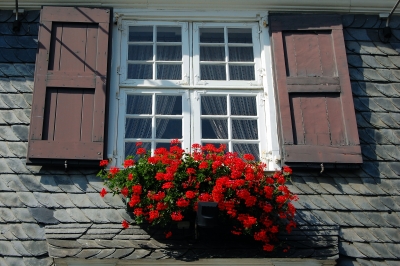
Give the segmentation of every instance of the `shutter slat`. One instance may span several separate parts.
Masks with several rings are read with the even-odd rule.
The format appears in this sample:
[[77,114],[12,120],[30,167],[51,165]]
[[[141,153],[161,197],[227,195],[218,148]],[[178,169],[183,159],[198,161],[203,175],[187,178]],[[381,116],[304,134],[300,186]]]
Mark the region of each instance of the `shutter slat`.
[[104,8],[62,7],[43,7],[41,14],[41,20],[39,38],[39,51],[37,56],[29,141],[28,148],[28,159],[64,159],[97,160],[103,159],[104,153],[105,117],[107,86],[108,49],[109,41],[110,9]]
[[287,164],[304,162],[311,163],[362,163],[362,158],[359,143],[347,63],[340,16],[332,15],[270,15],[270,22],[276,91],[278,108],[278,130],[282,151],[283,162]]

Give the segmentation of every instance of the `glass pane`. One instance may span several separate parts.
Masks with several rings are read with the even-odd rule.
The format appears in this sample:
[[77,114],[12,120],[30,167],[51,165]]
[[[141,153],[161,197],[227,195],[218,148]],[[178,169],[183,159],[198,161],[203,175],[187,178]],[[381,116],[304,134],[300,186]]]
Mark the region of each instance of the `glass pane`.
[[200,42],[203,43],[224,43],[224,29],[222,28],[200,28]]
[[180,119],[156,119],[156,138],[167,139],[181,139],[182,137],[182,120]]
[[200,49],[200,61],[225,61],[225,47],[217,47],[201,46]]
[[157,60],[164,61],[182,61],[182,50],[181,46],[164,46],[158,45],[157,48]]
[[152,66],[152,64],[128,64],[128,69],[127,78],[130,79],[152,79],[153,75]]
[[140,42],[153,41],[153,26],[130,26],[129,29],[129,41],[132,42]]
[[226,96],[201,96],[201,114],[204,115],[227,115],[227,101]]
[[201,120],[202,124],[202,139],[227,139],[228,137],[228,131],[227,120],[225,119],[203,119]]
[[179,63],[179,65],[169,64],[157,64],[157,79],[166,80],[181,80],[182,78],[182,67]]
[[241,66],[231,65],[229,66],[230,80],[255,80],[255,77],[254,66]]
[[233,139],[258,139],[258,133],[257,120],[232,120],[232,135]]
[[167,115],[182,115],[182,96],[171,96],[157,95],[156,98],[156,114]]
[[[157,142],[156,144],[156,148],[162,148],[162,147],[167,149],[168,150],[169,150],[171,146],[170,141],[169,142],[161,143],[162,142]],[[181,145],[179,144],[176,146],[181,147]]]
[[254,62],[254,60],[253,47],[229,47],[229,61],[232,62]]
[[148,151],[151,150],[151,143],[149,142],[143,142],[141,146],[139,147],[137,147],[135,142],[126,142],[125,145],[125,157],[129,156],[127,155],[132,155],[134,156],[134,160],[138,160],[139,158],[140,157],[136,154],[138,148],[145,148],[147,152]]
[[181,42],[181,27],[157,27],[157,42]]
[[129,45],[128,50],[128,60],[153,60],[153,46],[145,45]]
[[234,115],[257,116],[257,112],[256,97],[250,97],[232,96],[231,99],[231,114]]
[[250,28],[229,28],[228,31],[228,43],[252,43],[252,29]]
[[225,66],[223,65],[200,65],[200,70],[201,80],[226,80],[226,73]]
[[127,95],[127,106],[126,113],[129,114],[152,114],[152,96],[148,95],[147,96],[139,95]]
[[233,144],[233,152],[237,152],[240,156],[243,156],[245,154],[252,154],[255,158],[255,160],[260,160],[259,145],[257,144]]
[[151,138],[152,134],[152,119],[129,118],[128,118],[126,119],[125,132],[125,138]]

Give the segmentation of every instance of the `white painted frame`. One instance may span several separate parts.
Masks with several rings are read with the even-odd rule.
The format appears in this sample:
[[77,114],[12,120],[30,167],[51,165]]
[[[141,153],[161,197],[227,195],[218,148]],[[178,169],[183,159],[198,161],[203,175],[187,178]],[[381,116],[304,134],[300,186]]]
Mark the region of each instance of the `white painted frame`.
[[[188,22],[153,21],[124,21],[122,23],[121,54],[120,52],[121,63],[119,71],[120,73],[120,85],[124,86],[151,86],[174,87],[178,87],[181,85],[189,85],[189,51]],[[155,63],[156,61],[156,51],[153,49],[153,59],[148,63],[153,63],[153,79],[127,79],[128,65],[128,57],[129,35],[129,26],[153,26],[153,41],[149,43],[155,47],[157,42],[155,36],[156,26],[170,26],[181,27],[182,61],[182,80],[161,80],[155,79],[156,73]]]
[[[259,27],[258,23],[253,22],[233,23],[205,23],[202,22],[198,23],[193,23],[193,63],[194,85],[197,87],[212,87],[229,86],[237,88],[252,88],[262,85],[261,70],[261,62],[260,57],[261,53],[260,48],[260,36],[258,28]],[[201,65],[200,56],[200,28],[224,28],[224,43],[222,44],[225,49],[225,61],[221,64],[226,67],[226,73],[228,80],[225,81],[221,80],[202,80],[200,73],[200,63]],[[229,55],[228,46],[240,46],[240,44],[234,43],[228,44],[227,28],[247,28],[252,30],[252,43],[254,58],[254,68],[255,80],[229,80],[229,64],[228,59]],[[213,61],[208,63],[214,63]]]
[[[265,122],[265,104],[262,90],[214,90],[196,90],[192,91],[190,96],[192,105],[192,122],[199,127],[195,130],[193,130],[192,137],[194,143],[202,143],[201,132],[201,118],[204,118],[201,114],[201,98],[203,95],[208,96],[256,96],[257,112],[257,116],[248,117],[249,119],[257,121],[258,131],[258,139],[254,140],[232,139],[232,130],[231,123],[232,119],[245,119],[247,116],[235,116],[231,115],[230,100],[227,101],[227,108],[228,110],[227,115],[215,116],[217,118],[226,118],[228,121],[228,147],[231,152],[233,149],[233,144],[239,143],[258,144],[260,153],[260,159],[267,163],[267,143],[264,136],[267,129]],[[207,140],[207,142],[212,143],[216,141]]]
[[[222,23],[220,22],[237,23],[258,23],[259,27],[260,41],[260,59],[261,69],[260,74],[262,81],[262,85],[255,87],[250,86],[247,88],[258,89],[264,93],[263,97],[265,112],[265,119],[266,131],[261,135],[266,143],[266,151],[267,171],[273,171],[280,168],[280,153],[277,133],[276,110],[274,96],[272,66],[270,39],[268,29],[268,13],[265,11],[253,10],[229,11],[225,10],[221,11],[207,11],[177,10],[173,11],[150,9],[114,9],[114,14],[115,24],[113,30],[113,37],[110,84],[109,115],[107,157],[114,159],[110,165],[121,165],[124,149],[122,149],[123,142],[117,133],[125,131],[119,130],[121,123],[120,101],[124,98],[119,96],[125,89],[159,89],[159,84],[151,82],[141,85],[129,83],[120,83],[121,69],[121,52],[123,48],[122,38],[127,38],[127,30],[123,30],[123,25],[135,24],[135,20],[148,21],[154,24],[154,21],[177,23],[181,21]],[[206,90],[206,87],[195,86],[194,81],[193,68],[190,68],[190,80],[188,85],[182,84],[165,84],[165,88]],[[219,86],[218,89],[244,89],[244,87],[234,88],[231,86]],[[193,30],[189,27],[188,34],[188,38],[192,38]],[[192,47],[188,47],[189,51],[189,55],[193,54]],[[192,125],[191,127],[192,134],[196,131]]]
[[[190,150],[190,115],[189,94],[189,90],[163,89],[165,88],[151,89],[147,88],[145,89],[122,89],[120,93],[119,116],[117,135],[118,142],[118,151],[122,151],[118,155],[118,161],[122,164],[125,154],[125,142],[140,142],[142,141],[151,142],[151,148],[153,152],[155,149],[156,142],[165,142],[165,139],[157,139],[155,135],[155,119],[164,117],[161,115],[156,115],[155,99],[155,95],[167,95],[182,96],[182,115],[172,115],[177,118],[182,118],[182,138],[180,139],[182,148],[186,150]],[[131,139],[125,138],[125,123],[127,117],[133,117],[152,118],[152,137],[149,139]],[[127,100],[127,95],[131,94],[152,95],[152,114],[146,115],[132,115],[126,114]]]

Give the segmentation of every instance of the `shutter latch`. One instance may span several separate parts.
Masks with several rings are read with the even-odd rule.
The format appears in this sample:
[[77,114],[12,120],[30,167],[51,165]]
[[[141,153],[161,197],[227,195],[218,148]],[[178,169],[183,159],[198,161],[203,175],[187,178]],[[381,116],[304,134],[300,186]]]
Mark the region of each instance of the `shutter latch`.
[[68,168],[67,160],[65,160],[64,164],[65,168],[65,172],[67,172],[67,166]]

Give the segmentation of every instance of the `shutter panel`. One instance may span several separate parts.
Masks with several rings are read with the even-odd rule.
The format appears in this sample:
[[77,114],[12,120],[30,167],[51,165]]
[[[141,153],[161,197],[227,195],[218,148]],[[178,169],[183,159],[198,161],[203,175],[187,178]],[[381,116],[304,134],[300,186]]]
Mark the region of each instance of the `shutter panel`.
[[285,163],[362,163],[361,151],[359,141],[352,96],[340,16],[334,15],[270,15],[270,29],[272,33],[272,46],[274,66],[276,97],[278,109],[278,131],[282,149],[282,158]]
[[36,64],[28,150],[28,158],[74,159],[97,160],[103,159],[105,124],[107,69],[110,16],[110,9],[73,7],[42,7],[40,22],[38,52],[36,60]]

